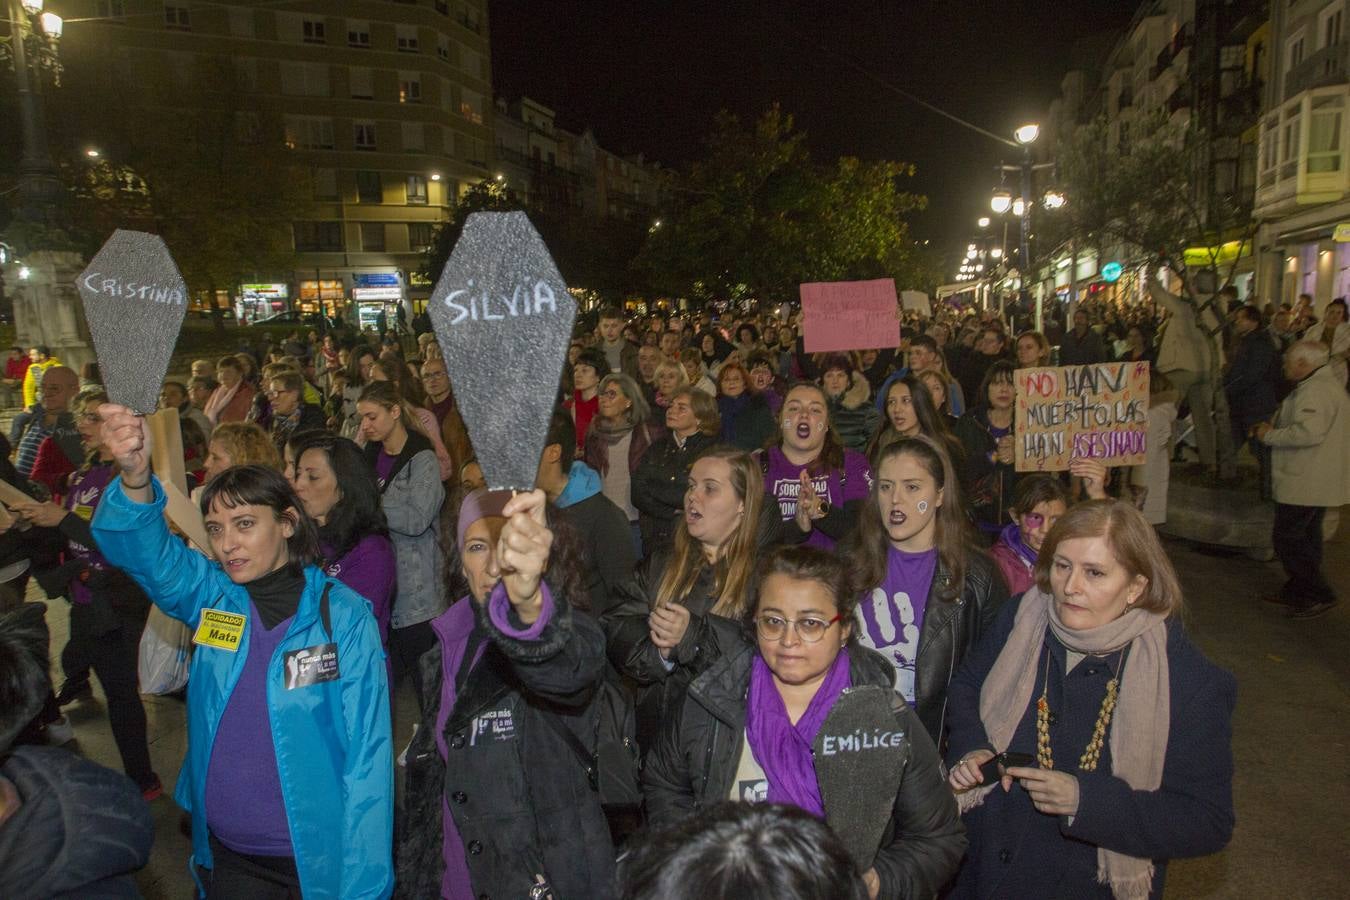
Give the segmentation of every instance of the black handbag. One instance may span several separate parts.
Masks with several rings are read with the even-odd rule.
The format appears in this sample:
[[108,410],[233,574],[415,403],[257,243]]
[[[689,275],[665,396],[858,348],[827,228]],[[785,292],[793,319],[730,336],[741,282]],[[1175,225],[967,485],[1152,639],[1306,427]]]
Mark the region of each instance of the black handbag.
[[642,802],[639,754],[635,737],[636,729],[634,707],[626,691],[606,678],[601,681],[594,701],[597,711],[593,751],[588,750],[580,738],[555,714],[545,714],[544,719],[574,753],[585,769],[591,786],[598,794],[602,806],[609,813],[638,808]]

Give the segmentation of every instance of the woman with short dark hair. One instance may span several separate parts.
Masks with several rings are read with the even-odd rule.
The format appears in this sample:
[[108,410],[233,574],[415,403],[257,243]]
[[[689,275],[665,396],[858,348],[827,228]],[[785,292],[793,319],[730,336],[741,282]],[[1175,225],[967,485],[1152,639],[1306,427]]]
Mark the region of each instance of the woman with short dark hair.
[[978,389],[973,410],[961,418],[957,425],[957,436],[963,446],[962,485],[972,515],[987,540],[991,540],[1006,520],[1017,478],[1014,463],[1014,407],[1016,396],[1012,364],[1002,359],[989,366]]
[[278,894],[379,898],[392,891],[392,758],[388,685],[377,626],[365,600],[315,567],[319,544],[314,524],[282,474],[257,465],[227,469],[204,489],[201,505],[215,563],[170,534],[164,520],[165,493],[150,472],[145,422],[124,406],[102,405],[101,437],[121,476],[108,486],[93,520],[93,538],[111,563],[127,571],[164,612],[195,631],[188,695],[188,748],[174,799],[192,815],[193,859],[212,896],[274,896]]
[[763,560],[756,575],[757,601],[746,619],[755,643],[732,647],[694,680],[671,714],[655,750],[648,755],[642,777],[651,824],[662,828],[729,798],[791,804],[836,826],[867,813],[850,803],[846,792],[834,792],[818,776],[824,758],[812,751],[833,710],[850,688],[883,687],[885,698],[874,720],[852,725],[866,735],[887,734],[901,772],[878,843],[860,864],[871,897],[933,897],[956,871],[966,844],[954,801],[943,782],[937,752],[911,707],[891,699],[895,670],[874,652],[858,645],[854,633],[856,600],[847,563],[831,554],[811,547],[777,548]]
[[950,784],[960,800],[972,844],[952,897],[1113,897],[1119,900],[1162,896],[1167,860],[1216,853],[1227,844],[1233,829],[1231,723],[1236,687],[1233,676],[1207,660],[1187,637],[1178,619],[1184,601],[1173,567],[1152,527],[1130,504],[1102,499],[1069,509],[1047,536],[1036,565],[1036,587],[1005,604],[994,626],[950,683]]
[[653,443],[642,456],[632,476],[632,501],[639,513],[639,525],[644,553],[649,554],[668,549],[673,539],[678,519],[683,513],[689,469],[702,453],[715,443],[719,426],[718,410],[713,399],[702,391],[686,386],[675,391],[664,411],[665,433]]

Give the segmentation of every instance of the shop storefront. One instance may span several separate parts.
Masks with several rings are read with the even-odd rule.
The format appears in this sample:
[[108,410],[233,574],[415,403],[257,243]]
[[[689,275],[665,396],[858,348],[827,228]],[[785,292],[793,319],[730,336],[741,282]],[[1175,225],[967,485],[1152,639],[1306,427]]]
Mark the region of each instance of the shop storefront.
[[281,283],[240,284],[235,298],[234,309],[236,318],[241,322],[251,322],[286,311],[290,292],[289,284]]
[[300,311],[307,314],[320,312],[329,317],[342,317],[348,305],[344,283],[340,278],[299,280],[298,307]]

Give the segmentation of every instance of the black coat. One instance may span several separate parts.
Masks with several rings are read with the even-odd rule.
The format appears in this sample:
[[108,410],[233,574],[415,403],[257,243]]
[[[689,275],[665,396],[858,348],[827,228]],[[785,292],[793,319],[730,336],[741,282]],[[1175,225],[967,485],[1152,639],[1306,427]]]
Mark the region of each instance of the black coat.
[[1062,366],[1073,365],[1086,365],[1104,362],[1108,359],[1107,353],[1101,337],[1096,331],[1089,327],[1080,339],[1073,329],[1066,331],[1060,343],[1058,364]]
[[1007,512],[1012,502],[1017,475],[1014,465],[990,460],[988,455],[996,450],[998,444],[990,433],[987,409],[981,406],[959,418],[956,428],[956,435],[963,447],[964,455],[959,472],[963,497],[976,520],[982,524],[1000,527],[1008,522]]
[[62,749],[26,746],[15,749],[0,766],[0,775],[13,783],[24,802],[13,817],[0,826],[0,896],[15,898],[140,898],[133,874],[148,862],[155,831],[150,811],[134,783],[124,776]]
[[1261,328],[1239,338],[1227,373],[1224,378],[1224,388],[1229,404],[1232,422],[1236,425],[1246,428],[1271,418],[1279,404],[1278,391],[1282,383],[1282,370],[1280,354],[1268,330]]
[[991,559],[982,552],[971,551],[968,557],[961,594],[951,602],[938,598],[949,581],[949,574],[939,562],[930,588],[920,632],[915,669],[915,712],[936,745],[943,747],[943,733],[948,703],[948,685],[953,674],[995,620],[1000,608],[1008,598],[1008,590]]
[[[654,827],[665,827],[704,807],[729,799],[745,739],[746,708],[752,663],[758,651],[744,643],[734,653],[722,658],[693,681],[682,704],[673,712],[644,768],[643,781],[649,819]],[[908,735],[905,768],[889,822],[874,863],[880,881],[882,898],[932,898],[955,872],[967,845],[953,796],[939,769],[939,757],[912,710],[901,702],[895,711],[895,725]],[[878,653],[853,644],[849,649],[851,677],[854,685],[877,684],[892,689],[894,671]]]
[[[1167,646],[1170,692],[1169,734],[1160,789],[1139,792],[1111,773],[1110,742],[1104,742],[1095,772],[1077,773],[1078,760],[1091,737],[1109,679],[1121,661],[1119,653],[1100,659],[1088,657],[1065,676],[1066,652],[1048,630],[1035,684],[1046,684],[1051,714],[1051,749],[1056,767],[1079,778],[1079,809],[1074,819],[1037,813],[1026,791],[1017,785],[1007,794],[997,787],[965,817],[972,844],[952,897],[1112,898],[1111,890],[1096,881],[1098,846],[1156,861],[1151,897],[1161,898],[1167,859],[1216,853],[1226,845],[1233,829],[1231,719],[1237,687],[1232,675],[1207,661],[1175,622],[1169,624]],[[950,685],[950,762],[989,744],[979,713],[979,691],[1009,636],[1022,599],[1022,595],[1006,603],[995,622]],[[1040,691],[1035,689],[1007,750],[1034,754],[1036,750],[1036,701]]]
[[[466,854],[475,895],[512,900],[528,896],[534,873],[546,875],[559,900],[614,897],[614,853],[606,818],[580,759],[543,717],[557,716],[590,746],[598,712],[595,693],[604,672],[604,639],[598,625],[586,615],[577,615],[555,590],[553,616],[536,640],[520,641],[497,630],[480,607],[475,612],[488,637],[483,656],[466,681],[445,726],[448,760],[441,762],[434,735],[442,688],[442,649],[439,643],[420,659],[422,695],[430,700],[425,718],[407,752],[407,789],[396,835],[396,895],[411,898],[438,897],[444,869],[442,854],[442,797],[452,811]],[[510,736],[470,740],[470,731],[482,716],[494,714],[493,721],[511,723]]]
[[715,443],[715,438],[700,431],[689,436],[682,449],[669,432],[655,441],[642,456],[631,480],[631,501],[639,513],[639,524],[644,552],[648,555],[671,546],[677,521],[683,513],[683,503],[688,484],[689,471],[702,452]]

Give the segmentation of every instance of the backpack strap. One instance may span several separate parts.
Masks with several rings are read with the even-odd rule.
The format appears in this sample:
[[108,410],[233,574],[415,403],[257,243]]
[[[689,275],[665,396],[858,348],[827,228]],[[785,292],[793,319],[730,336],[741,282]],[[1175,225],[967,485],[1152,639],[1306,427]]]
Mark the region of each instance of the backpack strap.
[[599,776],[596,756],[586,749],[581,740],[562,721],[558,714],[546,710],[542,717],[553,731],[564,741],[581,763],[587,774],[591,789],[598,792],[599,788]]

